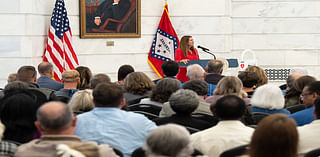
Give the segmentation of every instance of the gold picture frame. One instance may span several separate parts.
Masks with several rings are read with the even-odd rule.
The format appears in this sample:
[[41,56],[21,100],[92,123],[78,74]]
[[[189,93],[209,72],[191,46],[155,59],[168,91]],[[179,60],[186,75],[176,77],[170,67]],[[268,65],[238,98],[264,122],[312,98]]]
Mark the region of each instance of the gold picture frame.
[[[121,0],[117,3],[113,3],[114,0],[80,0],[80,37],[83,38],[137,38],[141,37],[141,0]],[[117,12],[116,16],[112,16]],[[95,21],[96,18],[99,21]]]

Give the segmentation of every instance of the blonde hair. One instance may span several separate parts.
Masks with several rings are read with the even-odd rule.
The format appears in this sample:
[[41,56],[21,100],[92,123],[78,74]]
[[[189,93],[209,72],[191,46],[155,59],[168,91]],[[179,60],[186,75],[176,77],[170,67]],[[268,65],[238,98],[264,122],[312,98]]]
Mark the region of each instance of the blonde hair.
[[241,98],[247,97],[246,96],[242,91],[243,85],[241,81],[238,77],[232,76],[225,76],[219,81],[216,88],[214,92],[214,95],[226,95],[233,94],[239,96]]
[[257,74],[259,78],[258,82],[256,86],[258,87],[260,86],[268,83],[268,79],[263,69],[257,66],[249,66],[244,70],[248,72],[253,72],[257,73]]
[[80,80],[80,75],[78,71],[76,70],[67,70],[63,72],[62,75],[62,81],[65,82],[76,82],[79,78]]
[[124,84],[126,92],[134,94],[142,95],[146,93],[146,92],[151,90],[154,86],[154,84],[148,76],[142,72],[133,72],[126,76],[125,80],[125,84]]
[[93,94],[92,96],[93,91],[90,89],[85,89],[87,90],[82,90],[78,91],[75,93],[74,94],[68,103],[74,113],[81,113],[89,111],[93,109],[95,105],[94,106],[93,98]]

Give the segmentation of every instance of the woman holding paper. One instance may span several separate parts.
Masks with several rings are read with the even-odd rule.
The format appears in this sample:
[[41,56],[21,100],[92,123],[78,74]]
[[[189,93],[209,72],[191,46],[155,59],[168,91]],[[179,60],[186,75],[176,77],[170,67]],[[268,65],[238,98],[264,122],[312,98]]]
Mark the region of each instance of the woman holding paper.
[[[198,60],[199,58],[198,52],[196,48],[194,46],[194,41],[192,37],[193,36],[183,36],[180,41],[180,43],[179,47],[175,52],[175,61],[179,63],[180,62],[184,62],[182,63],[187,64],[189,60]],[[181,67],[180,69],[179,67],[179,72],[177,76],[177,79],[182,81],[185,82],[189,80],[187,76],[186,75],[186,69],[185,67]]]

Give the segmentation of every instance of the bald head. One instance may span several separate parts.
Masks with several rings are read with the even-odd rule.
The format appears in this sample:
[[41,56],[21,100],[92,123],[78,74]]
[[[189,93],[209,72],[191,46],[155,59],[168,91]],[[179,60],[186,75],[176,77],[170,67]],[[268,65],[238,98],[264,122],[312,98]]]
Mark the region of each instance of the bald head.
[[67,130],[72,126],[73,116],[71,110],[68,105],[64,104],[64,103],[52,101],[53,102],[50,102],[46,103],[39,108],[37,112],[37,120],[40,126],[43,130],[58,131],[62,131]]
[[51,63],[47,62],[43,62],[39,64],[38,67],[38,72],[42,75],[50,75],[52,74],[53,66]]

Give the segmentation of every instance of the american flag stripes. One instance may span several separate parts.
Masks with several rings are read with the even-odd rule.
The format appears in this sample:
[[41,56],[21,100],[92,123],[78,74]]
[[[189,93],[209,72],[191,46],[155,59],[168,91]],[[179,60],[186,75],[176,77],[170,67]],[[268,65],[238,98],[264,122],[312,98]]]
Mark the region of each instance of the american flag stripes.
[[72,35],[71,30],[69,25],[69,21],[67,15],[67,11],[65,7],[64,0],[56,0],[55,7],[52,14],[51,20],[51,24],[49,29],[49,33],[47,45],[45,53],[43,59],[43,61],[52,63],[54,67],[54,77],[57,81],[61,81],[61,76],[62,72],[66,70],[73,69],[78,66],[78,60],[71,43]]

